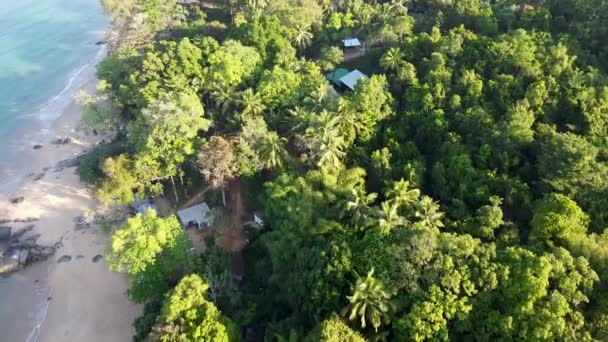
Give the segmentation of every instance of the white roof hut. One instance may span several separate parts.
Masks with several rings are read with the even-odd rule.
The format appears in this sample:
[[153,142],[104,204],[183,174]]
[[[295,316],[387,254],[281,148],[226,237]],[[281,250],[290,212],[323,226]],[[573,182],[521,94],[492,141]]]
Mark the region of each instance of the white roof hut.
[[347,74],[341,78],[340,77],[340,82],[350,89],[350,90],[354,90],[356,85],[361,79],[365,79],[365,80],[369,79],[366,75],[355,69]]
[[346,38],[348,39],[343,39],[342,41],[345,48],[360,47],[362,46],[361,41],[357,38]]
[[202,203],[178,211],[177,214],[181,222],[186,228],[191,225],[196,225],[200,229],[207,227],[213,224],[214,217],[210,209],[206,203]]

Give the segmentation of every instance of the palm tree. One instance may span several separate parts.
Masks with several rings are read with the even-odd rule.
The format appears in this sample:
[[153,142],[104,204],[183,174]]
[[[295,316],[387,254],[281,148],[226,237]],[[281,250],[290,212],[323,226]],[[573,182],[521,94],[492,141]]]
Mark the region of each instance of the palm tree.
[[230,110],[231,106],[235,103],[236,100],[234,96],[232,89],[227,89],[223,87],[217,86],[212,90],[210,94],[213,101],[216,105],[219,110],[222,114],[226,114]]
[[367,324],[371,323],[376,332],[381,325],[390,323],[392,313],[394,312],[394,305],[391,300],[392,295],[385,288],[382,282],[374,277],[374,269],[372,269],[365,278],[358,277],[352,295],[347,297],[349,303],[342,311],[342,315],[352,321],[359,319],[362,328],[366,328]]
[[259,93],[255,93],[251,87],[240,93],[241,97],[236,102],[242,107],[241,114],[242,117],[251,117],[261,115],[266,108]]
[[249,8],[254,15],[256,15],[267,6],[267,1],[265,0],[247,0],[246,3]]
[[298,47],[299,53],[301,55],[304,48],[306,48],[311,43],[313,38],[313,34],[309,31],[309,27],[301,24],[298,24],[295,28],[295,39],[294,37],[295,42]]
[[321,110],[328,107],[327,102],[334,97],[338,97],[331,92],[335,92],[330,84],[326,82],[324,82],[310,92],[306,98],[305,101],[310,104],[317,110]]
[[390,48],[381,58],[380,65],[384,70],[388,71],[397,72],[403,63],[404,53],[398,48]]
[[353,141],[360,132],[364,130],[364,126],[359,119],[359,115],[354,111],[349,108],[348,101],[340,100],[338,112],[336,116],[338,121],[337,124],[340,131],[347,137],[349,141]]
[[427,196],[423,196],[417,205],[416,215],[420,220],[418,223],[427,228],[435,229],[440,228],[445,226],[441,220],[445,214],[442,212],[440,212],[440,205],[431,198]]
[[313,121],[315,120],[316,116],[314,112],[307,110],[302,107],[297,106],[293,109],[289,109],[288,112],[290,116],[289,120],[292,127],[290,131],[293,133],[300,133],[304,131],[306,127],[310,126]]
[[345,151],[346,145],[343,138],[340,136],[330,134],[325,136],[318,146],[317,151],[318,149],[317,155],[319,156],[317,164],[319,167],[328,170],[339,170],[342,166],[341,160],[345,155]]
[[284,157],[287,153],[284,147],[288,139],[279,136],[275,131],[270,131],[264,139],[262,139],[257,148],[260,159],[265,168],[269,169],[282,167]]
[[407,14],[408,10],[407,6],[409,2],[409,0],[392,0],[390,4],[388,6],[388,12],[394,12],[399,15],[403,15]]
[[358,225],[367,226],[371,220],[371,216],[372,212],[370,206],[377,198],[377,194],[375,193],[366,194],[362,188],[353,189],[351,191],[351,196],[350,200],[346,204],[345,209],[346,209],[342,216],[347,216],[344,214],[350,214],[352,218],[353,223]]
[[331,170],[336,170],[341,168],[341,160],[345,155],[346,144],[343,137],[340,132],[338,124],[338,118],[333,114],[323,110],[315,119],[307,129],[304,134],[304,138],[308,148],[319,167]]
[[380,230],[383,234],[388,234],[393,228],[407,224],[407,220],[399,214],[398,210],[400,205],[394,201],[389,200],[381,203],[378,222]]
[[387,196],[392,199],[401,206],[407,207],[414,203],[419,199],[420,195],[420,189],[411,188],[409,182],[402,179],[393,183],[393,188],[387,192]]

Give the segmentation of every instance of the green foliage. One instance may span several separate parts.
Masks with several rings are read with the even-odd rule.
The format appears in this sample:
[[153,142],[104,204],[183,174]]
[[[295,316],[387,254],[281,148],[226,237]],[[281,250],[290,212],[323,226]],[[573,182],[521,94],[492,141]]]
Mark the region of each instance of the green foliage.
[[152,102],[157,101],[165,93],[197,93],[202,85],[204,77],[204,70],[201,63],[204,49],[200,48],[192,43],[187,37],[178,42],[172,41],[163,41],[149,44],[141,51],[123,48],[111,54],[109,58],[103,61],[98,68],[98,76],[107,82],[106,90],[109,94],[109,98],[117,104],[119,108],[131,115],[147,106]]
[[128,293],[135,302],[144,302],[157,299],[170,289],[176,278],[188,268],[189,260],[188,252],[190,241],[183,231],[181,225],[175,216],[164,218],[159,218],[154,210],[148,210],[145,215],[140,214],[127,220],[112,236],[105,257],[109,264],[111,269],[115,271],[127,271],[131,288]]
[[209,56],[208,61],[210,66],[208,72],[209,82],[218,87],[226,89],[237,85],[253,76],[258,69],[261,59],[260,55],[255,48],[244,46],[240,42],[233,40],[226,40],[220,47],[220,48]]
[[147,338],[156,322],[156,320],[161,311],[162,306],[162,302],[160,300],[156,300],[145,303],[142,315],[136,319],[133,325],[135,329],[136,333],[133,337],[133,342],[144,342]]
[[459,317],[465,316],[471,309],[466,298],[458,298],[456,294],[444,293],[438,286],[432,286],[426,295],[424,300],[414,305],[410,312],[404,317],[396,322],[395,331],[403,338],[414,341],[437,340],[448,340],[449,332],[448,324],[449,320]]
[[105,177],[96,192],[96,196],[104,203],[109,204],[115,202],[127,204],[133,201],[134,197],[133,189],[137,186],[137,179],[133,172],[133,161],[129,159],[126,154],[121,154],[115,158],[110,157],[105,160],[101,168]]
[[191,93],[183,93],[178,95],[166,95],[161,97],[142,110],[141,116],[130,124],[129,131],[129,141],[137,150],[136,166],[140,181],[146,185],[157,179],[171,177],[179,174],[179,168],[184,162],[187,156],[194,154],[194,144],[199,131],[208,129],[211,122],[203,117],[203,108],[198,98]]
[[104,178],[104,174],[102,168],[103,161],[111,157],[113,157],[123,152],[125,148],[121,143],[113,143],[111,144],[103,144],[97,146],[82,158],[77,168],[80,180],[88,184],[95,185]]
[[388,84],[384,76],[373,76],[367,81],[358,82],[355,91],[348,96],[345,100],[343,107],[345,111],[355,113],[361,128],[358,133],[358,137],[363,141],[369,140],[374,133],[376,124],[380,121],[392,115],[393,97],[387,92]]
[[334,69],[336,65],[342,64],[344,60],[344,54],[343,50],[335,46],[330,47],[322,49],[320,53],[321,54],[319,58],[322,69],[326,71],[330,71]]
[[544,133],[541,138],[540,147],[540,154],[538,158],[538,166],[539,172],[543,175],[543,179],[556,191],[564,192],[570,195],[575,195],[580,191],[597,188],[603,188],[607,174],[606,165],[597,161],[599,152],[598,148],[582,137],[572,133],[559,133],[550,130]]
[[[131,298],[139,303],[157,301],[189,273],[167,298],[161,312],[151,306],[138,324],[138,339],[153,329],[151,340],[229,340],[241,336],[209,300],[214,301],[247,332],[271,340],[331,340],[580,341],[605,340],[608,335],[607,266],[608,240],[607,134],[608,86],[605,40],[604,2],[577,0],[519,1],[452,0],[448,1],[272,0],[230,1],[221,4],[160,2],[156,0],[108,2],[117,19],[133,18],[133,28],[122,26],[127,39],[97,69],[103,85],[96,94],[86,97],[87,121],[116,129],[125,150],[107,151],[100,148],[82,161],[81,174],[94,182],[98,196],[106,203],[133,201],[134,193],[156,196],[173,177],[221,189],[232,178],[246,177],[248,209],[263,212],[264,227],[247,231],[246,276],[237,286],[230,286],[228,256],[215,245],[194,261],[187,255],[188,242],[182,233],[158,234],[170,219],[134,218],[125,225],[153,244],[138,244],[119,230],[114,239],[128,242],[110,257],[113,267],[128,266]],[[323,75],[338,66],[363,71],[370,79],[359,81],[354,92],[335,87]],[[363,41],[362,56],[337,46],[349,36]],[[349,323],[336,317],[342,310]]]
[[504,224],[503,217],[503,212],[500,206],[502,203],[502,199],[494,196],[490,198],[490,205],[483,206],[477,210],[475,218],[466,221],[464,225],[467,232],[474,236],[484,239],[492,240],[495,236],[495,231]]
[[235,324],[229,319],[221,314],[215,305],[204,297],[209,286],[197,275],[190,275],[183,278],[166,299],[157,323],[148,338],[152,341],[181,341],[185,340],[194,341],[198,340],[205,341],[239,341]]
[[362,342],[366,341],[364,337],[347,325],[337,316],[333,316],[320,323],[320,325],[311,332],[307,338],[311,341],[334,342]]
[[113,235],[106,254],[106,259],[110,265],[110,268],[115,271],[126,271],[131,274],[136,274],[145,270],[149,265],[154,263],[159,253],[168,248],[172,247],[175,243],[177,239],[183,232],[180,224],[175,216],[171,216],[167,218],[159,218],[154,210],[148,210],[145,215],[139,214],[132,218],[128,219],[126,223],[117,230]]
[[558,194],[552,194],[539,202],[534,211],[534,215],[530,223],[531,227],[530,240],[540,243],[547,243],[551,245],[553,241],[561,245],[572,236],[586,233],[589,220],[589,218],[575,202],[566,196]]

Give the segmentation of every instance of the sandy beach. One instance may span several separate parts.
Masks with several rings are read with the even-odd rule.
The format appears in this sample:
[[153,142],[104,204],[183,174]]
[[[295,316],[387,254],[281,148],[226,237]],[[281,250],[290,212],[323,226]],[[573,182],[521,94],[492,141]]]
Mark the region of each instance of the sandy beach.
[[[67,168],[57,171],[53,169],[57,162],[68,159],[90,148],[101,138],[84,132],[80,127],[81,112],[78,105],[72,101],[45,136],[72,137],[72,143],[56,145],[47,140],[42,147],[29,154],[30,164],[36,171],[26,178],[15,191],[0,193],[0,219],[13,221],[28,218],[37,218],[33,223],[9,223],[15,230],[34,223],[34,229],[26,234],[39,235],[37,243],[49,246],[61,240],[63,246],[47,261],[35,264],[0,281],[0,328],[2,340],[13,341],[130,341],[133,334],[132,322],[139,314],[141,309],[129,301],[126,295],[127,283],[125,275],[111,272],[105,262],[98,257],[103,254],[108,237],[99,227],[93,225],[85,229],[75,229],[74,219],[96,206],[96,201],[80,182],[75,168]],[[97,81],[90,81],[85,87],[89,90],[93,90]],[[23,197],[23,201],[17,204],[11,203],[10,198]]]

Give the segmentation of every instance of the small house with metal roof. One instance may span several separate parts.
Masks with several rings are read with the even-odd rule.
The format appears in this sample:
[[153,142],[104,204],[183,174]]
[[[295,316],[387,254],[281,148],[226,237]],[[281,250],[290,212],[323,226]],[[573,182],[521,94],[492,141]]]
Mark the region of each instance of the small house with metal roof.
[[369,79],[366,75],[359,71],[360,70],[355,69],[347,74],[340,78],[340,82],[347,88],[351,90],[354,90],[357,83],[361,80],[365,80]]
[[340,87],[342,86],[340,79],[345,76],[349,73],[348,69],[342,68],[338,68],[326,75],[326,77],[332,84],[337,86]]
[[206,203],[201,203],[178,211],[177,214],[183,226],[187,228],[192,225],[196,225],[200,229],[211,226],[214,221],[214,216]]
[[352,37],[351,38],[347,38],[342,40],[343,45],[345,49],[348,48],[360,48],[362,47],[362,43],[361,42],[358,38]]

